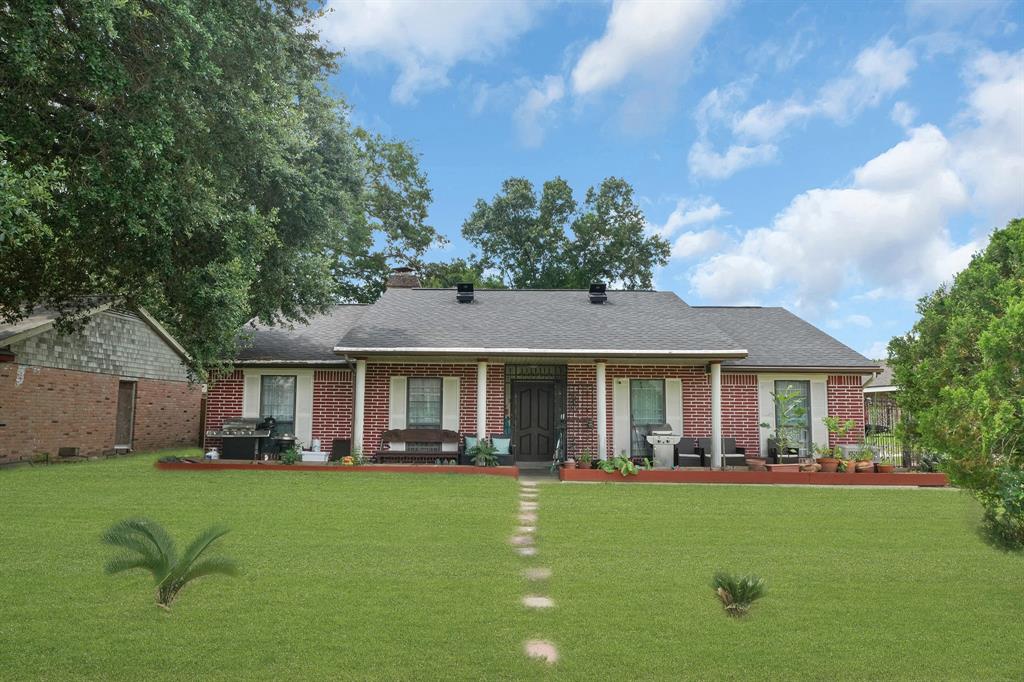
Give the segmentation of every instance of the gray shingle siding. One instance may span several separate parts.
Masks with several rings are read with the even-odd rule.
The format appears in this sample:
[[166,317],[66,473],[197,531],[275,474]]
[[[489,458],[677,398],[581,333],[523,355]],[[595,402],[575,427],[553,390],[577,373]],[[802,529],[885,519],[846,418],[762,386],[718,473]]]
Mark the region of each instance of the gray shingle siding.
[[11,345],[10,349],[15,355],[15,361],[21,365],[94,372],[130,377],[187,382],[188,376],[180,355],[141,318],[130,311],[110,309],[96,314],[88,322],[80,334],[61,335],[53,328]]

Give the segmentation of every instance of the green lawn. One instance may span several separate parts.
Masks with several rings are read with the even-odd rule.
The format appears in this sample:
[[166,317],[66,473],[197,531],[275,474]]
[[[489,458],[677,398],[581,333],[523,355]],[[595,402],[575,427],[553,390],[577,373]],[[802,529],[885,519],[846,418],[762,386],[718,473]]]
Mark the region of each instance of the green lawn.
[[[1024,559],[988,549],[973,533],[976,512],[970,498],[952,491],[728,486],[541,485],[537,559],[520,559],[505,542],[515,525],[516,483],[503,478],[349,473],[157,472],[149,456],[98,462],[0,471],[0,642],[0,679],[70,678],[455,679],[906,678],[1019,679],[1024,665]],[[143,514],[163,522],[181,539],[217,521],[233,528],[221,550],[242,562],[242,578],[208,578],[184,590],[170,615],[153,606],[150,582],[142,575],[105,576],[100,568],[109,551],[97,538],[112,521]],[[726,618],[707,584],[718,568],[759,573],[769,580],[769,596],[743,621]],[[545,591],[558,605],[550,612],[527,612],[518,601],[531,588],[518,575],[525,565],[551,565],[555,575]],[[521,641],[532,636],[556,641],[563,659],[551,670],[521,658]]]

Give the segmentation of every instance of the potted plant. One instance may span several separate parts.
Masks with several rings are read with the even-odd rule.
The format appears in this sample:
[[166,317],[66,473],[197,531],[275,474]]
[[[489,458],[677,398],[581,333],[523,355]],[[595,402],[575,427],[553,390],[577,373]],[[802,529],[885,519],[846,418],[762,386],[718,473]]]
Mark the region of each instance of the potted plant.
[[874,465],[877,473],[893,473],[895,470],[895,465],[878,463]]
[[856,462],[855,467],[855,471],[862,473],[869,473],[874,472],[874,461],[875,452],[868,447],[863,445],[858,451],[854,453],[854,458]]
[[577,468],[583,469],[587,469],[591,468],[592,463],[593,459],[592,455],[587,451],[583,451],[580,455],[577,461]]
[[471,463],[477,466],[481,467],[498,466],[498,457],[496,454],[496,449],[489,439],[482,439],[475,445],[468,450]]
[[563,463],[563,468],[574,469],[578,466],[575,459],[572,455],[567,455]]
[[833,449],[825,445],[814,444],[814,448],[815,454],[819,456],[816,459],[817,464],[820,465],[822,472],[831,473],[837,472],[840,460],[835,457]]

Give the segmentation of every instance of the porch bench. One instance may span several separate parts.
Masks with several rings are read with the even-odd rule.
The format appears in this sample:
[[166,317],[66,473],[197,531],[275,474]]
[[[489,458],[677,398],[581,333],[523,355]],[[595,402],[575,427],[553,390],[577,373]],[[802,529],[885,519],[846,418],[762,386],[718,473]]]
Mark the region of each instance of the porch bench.
[[444,461],[458,460],[461,436],[458,432],[444,429],[413,429],[394,429],[383,432],[381,440],[381,449],[376,452],[374,458],[379,463],[425,464],[431,464],[440,459]]

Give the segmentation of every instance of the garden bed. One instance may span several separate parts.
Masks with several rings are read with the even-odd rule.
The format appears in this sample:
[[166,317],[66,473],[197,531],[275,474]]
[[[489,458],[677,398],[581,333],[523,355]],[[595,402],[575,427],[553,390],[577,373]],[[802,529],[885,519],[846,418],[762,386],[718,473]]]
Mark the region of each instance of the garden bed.
[[608,473],[597,469],[571,469],[563,467],[559,469],[560,480],[574,482],[684,483],[752,484],[855,485],[891,486],[946,487],[949,483],[945,474],[917,472],[877,473],[773,472],[766,471],[687,469],[665,470],[641,470],[635,475],[622,476],[619,472]]
[[182,461],[172,462],[156,461],[155,465],[157,469],[166,470],[211,471],[237,470],[276,471],[295,471],[302,472],[315,471],[436,474],[453,474],[503,476],[518,478],[519,470],[517,466],[484,467],[460,465],[442,465],[424,464],[420,465],[380,464],[352,466],[322,464],[298,463],[287,465],[276,462],[218,461]]

